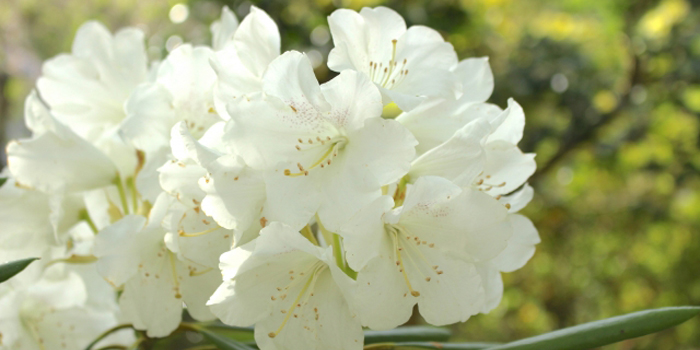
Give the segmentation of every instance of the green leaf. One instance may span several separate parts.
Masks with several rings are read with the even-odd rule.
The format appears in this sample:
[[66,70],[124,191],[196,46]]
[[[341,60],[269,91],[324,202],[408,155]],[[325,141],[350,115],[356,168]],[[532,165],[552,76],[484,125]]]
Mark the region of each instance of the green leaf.
[[479,342],[463,343],[452,343],[430,342],[400,342],[396,343],[378,343],[363,347],[366,350],[420,350],[424,349],[447,350],[478,350],[487,349],[497,344],[493,343],[483,343]]
[[10,262],[0,265],[0,283],[4,282],[17,274],[23,270],[31,263],[40,258],[28,258],[26,259],[18,260]]
[[7,178],[0,178],[0,187],[2,187],[5,183],[7,180]]
[[537,350],[541,349],[556,350],[561,349],[570,350],[594,348],[653,333],[675,326],[686,321],[700,313],[700,307],[671,307],[642,311],[563,329],[537,336],[489,348],[487,350]]
[[409,326],[386,331],[365,331],[365,344],[369,344],[389,342],[425,341],[447,341],[451,335],[450,329],[424,326]]
[[243,343],[223,336],[200,327],[196,330],[201,334],[208,340],[222,350],[255,350],[254,348],[247,345]]

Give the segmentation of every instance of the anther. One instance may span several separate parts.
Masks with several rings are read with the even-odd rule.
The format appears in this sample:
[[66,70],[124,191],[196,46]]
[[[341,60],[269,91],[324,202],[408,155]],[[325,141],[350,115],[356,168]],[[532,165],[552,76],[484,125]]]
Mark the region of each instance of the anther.
[[511,204],[510,203],[506,203],[505,206],[506,209],[510,209],[511,208]]
[[301,147],[298,145],[296,145],[295,148],[299,151],[301,151]]

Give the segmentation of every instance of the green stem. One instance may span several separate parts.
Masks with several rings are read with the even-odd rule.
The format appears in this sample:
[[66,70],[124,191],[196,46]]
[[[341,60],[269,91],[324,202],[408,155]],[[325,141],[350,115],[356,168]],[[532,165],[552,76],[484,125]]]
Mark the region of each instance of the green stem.
[[323,225],[317,214],[316,216],[316,220],[320,230],[327,244],[332,246],[333,250],[333,254],[336,262],[336,265],[351,278],[356,279],[357,273],[348,266],[343,256],[342,237],[336,233],[328,231]]
[[132,324],[123,324],[114,327],[104,332],[100,335],[92,342],[87,346],[85,350],[91,350],[97,343],[111,334],[117,331],[127,328],[132,328]]
[[89,226],[95,235],[99,231],[95,224],[92,220],[87,210],[84,209],[80,211],[79,215],[79,219],[86,222]]
[[130,189],[132,198],[132,207],[135,214],[138,210],[138,192],[136,186],[135,181],[133,177],[130,177],[126,179],[126,184],[129,189]]
[[341,268],[344,271],[346,271],[347,266],[346,266],[343,255],[341,238],[338,234],[334,233],[332,233],[332,238],[333,252],[336,262],[337,266]]
[[318,246],[319,246],[319,243],[316,238],[314,234],[309,225],[307,225],[300,231],[303,237],[304,236],[305,237],[314,244]]
[[130,213],[125,189],[120,176],[117,176],[117,177],[114,182],[118,190],[121,202],[121,204],[123,208],[123,212],[124,214],[128,214]]

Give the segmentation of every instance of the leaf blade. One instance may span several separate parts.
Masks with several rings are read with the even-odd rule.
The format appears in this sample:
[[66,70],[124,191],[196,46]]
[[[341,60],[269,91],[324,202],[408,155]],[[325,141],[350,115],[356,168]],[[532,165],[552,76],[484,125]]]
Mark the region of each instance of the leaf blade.
[[365,331],[365,344],[369,344],[391,342],[409,342],[432,341],[438,342],[447,341],[452,334],[450,330],[446,328],[442,328],[423,326],[411,326],[407,327],[402,327],[386,331],[373,331],[369,330]]
[[255,350],[254,348],[247,345],[238,341],[228,338],[207,330],[203,328],[197,328],[197,331],[205,337],[209,341],[215,345],[222,350]]
[[620,341],[654,333],[677,325],[686,321],[700,313],[700,307],[685,306],[683,307],[671,307],[641,311],[575,326],[497,346],[487,348],[487,350],[526,350],[545,349],[556,350],[560,349],[573,350],[579,349],[583,350],[615,343]]
[[35,258],[30,258],[13,261],[0,265],[0,283],[4,282],[17,274],[26,268],[30,264],[34,261],[40,258],[34,257]]

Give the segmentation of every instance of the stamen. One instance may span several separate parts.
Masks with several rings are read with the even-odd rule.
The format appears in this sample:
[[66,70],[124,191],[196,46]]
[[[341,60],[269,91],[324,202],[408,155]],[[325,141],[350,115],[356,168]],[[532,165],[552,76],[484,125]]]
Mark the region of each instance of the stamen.
[[398,245],[399,245],[396,230],[392,233],[391,233],[394,245],[394,249],[396,253],[398,263],[406,284],[412,296],[416,297],[420,296],[420,292],[413,289],[407,274],[400,251]]
[[[282,323],[276,331],[268,333],[269,338],[273,338],[280,334],[280,333],[290,318],[293,314],[293,312],[297,307],[301,307],[302,303],[300,302],[302,298],[306,293],[310,287],[314,285],[316,280],[316,276],[322,272],[326,266],[322,265],[320,266],[312,266],[313,271],[312,276],[307,279],[307,281],[289,309],[285,311],[283,309],[282,313],[286,315]],[[304,301],[303,303],[307,303],[309,295]]]
[[[325,161],[326,165],[331,165],[331,157],[337,157],[339,149],[344,145],[346,141],[346,137],[340,137],[335,139],[334,143],[322,154],[320,158],[307,168],[304,168],[301,163],[297,163],[297,167],[299,168],[299,172],[293,174],[290,169],[284,169],[284,175],[289,176],[295,177],[300,176],[309,176],[309,170],[313,169],[317,167],[325,168],[325,166],[321,166]],[[325,143],[320,137],[316,137],[320,142]],[[334,140],[327,136],[326,139],[329,141]],[[309,139],[310,144],[312,139]]]
[[203,231],[192,233],[188,233],[183,230],[184,229],[179,229],[178,232],[179,236],[184,237],[195,237],[207,234],[219,229],[221,227],[217,225],[218,226]]

